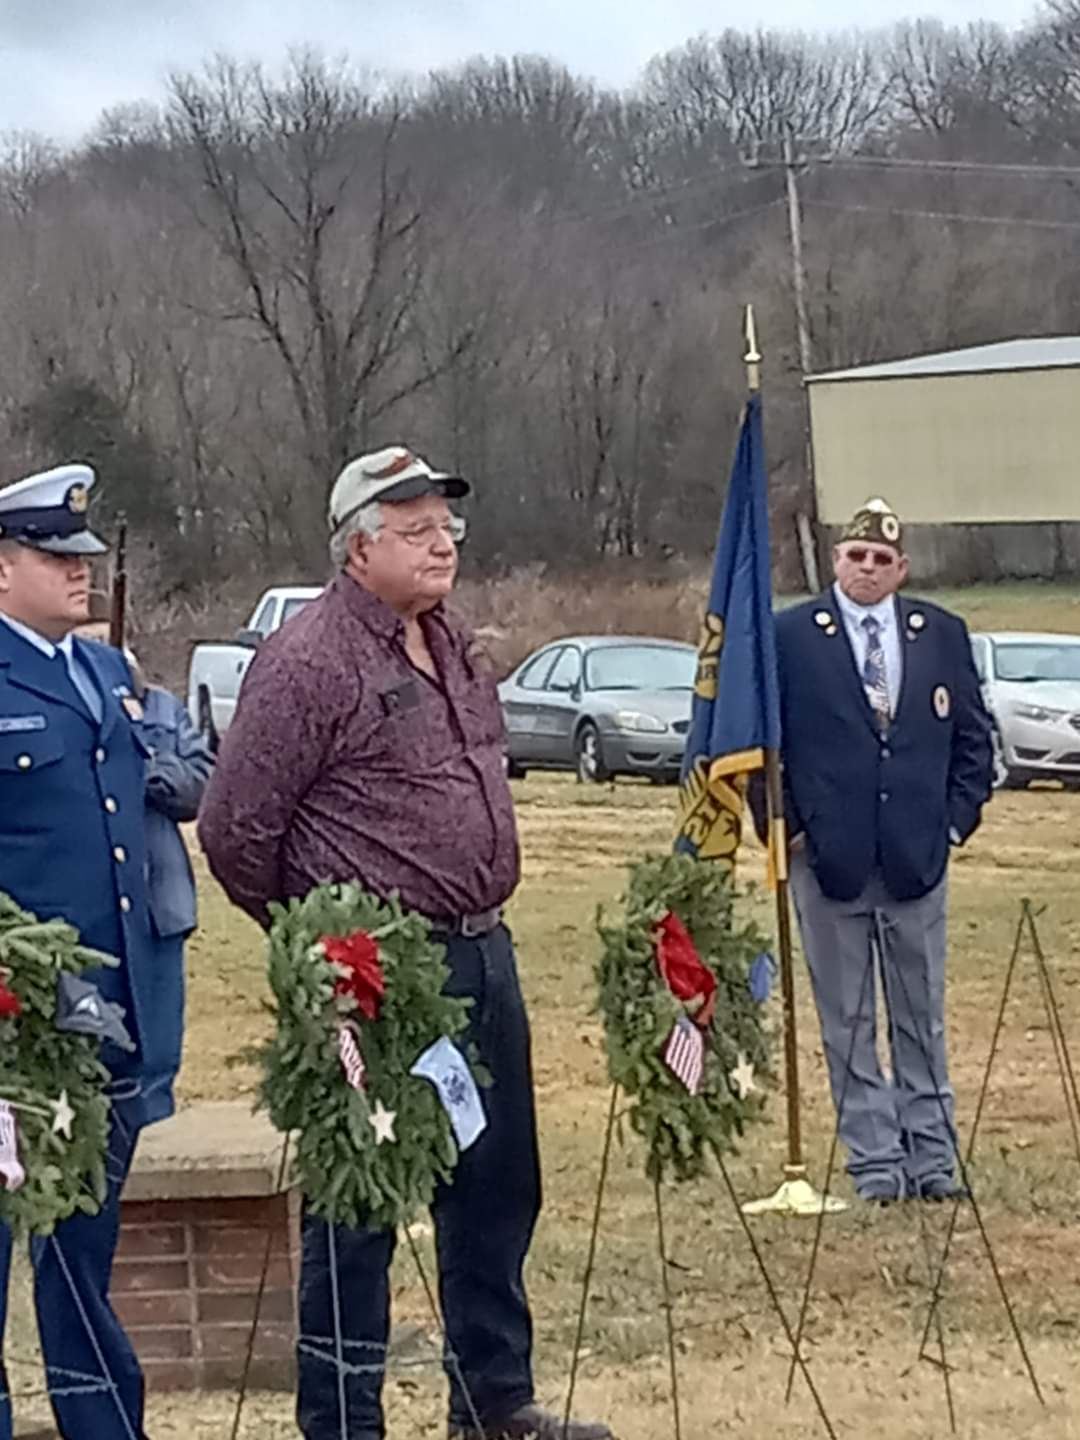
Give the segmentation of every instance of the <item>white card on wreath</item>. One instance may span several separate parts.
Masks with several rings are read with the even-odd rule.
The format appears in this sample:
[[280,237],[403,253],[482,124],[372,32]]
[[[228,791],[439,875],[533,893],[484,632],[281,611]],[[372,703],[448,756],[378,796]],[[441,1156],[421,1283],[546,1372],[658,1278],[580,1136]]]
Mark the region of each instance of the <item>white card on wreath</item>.
[[460,1149],[464,1151],[474,1143],[488,1126],[477,1087],[465,1057],[445,1035],[424,1051],[410,1070],[411,1074],[432,1083],[448,1116]]

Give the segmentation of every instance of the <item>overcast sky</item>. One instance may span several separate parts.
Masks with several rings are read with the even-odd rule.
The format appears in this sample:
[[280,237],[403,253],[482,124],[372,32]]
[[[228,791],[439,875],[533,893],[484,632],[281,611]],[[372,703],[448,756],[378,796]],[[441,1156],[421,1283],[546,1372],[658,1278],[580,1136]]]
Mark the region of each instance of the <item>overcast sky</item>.
[[0,0],[0,129],[32,129],[66,140],[77,139],[108,105],[160,96],[163,78],[171,68],[196,66],[214,51],[276,63],[291,45],[306,43],[334,56],[343,52],[378,69],[398,73],[454,64],[475,54],[545,53],[576,71],[613,86],[630,84],[648,58],[704,31],[716,32],[728,25],[827,29],[866,24],[883,25],[909,14],[932,13],[950,24],[989,18],[1013,27],[1031,18],[1036,0],[847,0],[758,0],[751,6],[724,5],[721,0],[27,0],[25,0]]

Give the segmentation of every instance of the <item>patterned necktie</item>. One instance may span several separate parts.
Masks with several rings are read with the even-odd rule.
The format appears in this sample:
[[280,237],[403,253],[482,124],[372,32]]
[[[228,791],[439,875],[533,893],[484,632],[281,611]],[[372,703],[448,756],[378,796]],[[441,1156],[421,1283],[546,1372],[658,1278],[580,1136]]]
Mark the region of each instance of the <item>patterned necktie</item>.
[[881,639],[881,624],[874,616],[867,616],[860,622],[867,637],[867,651],[863,671],[863,680],[868,699],[882,729],[887,728],[891,717],[891,713],[884,650]]

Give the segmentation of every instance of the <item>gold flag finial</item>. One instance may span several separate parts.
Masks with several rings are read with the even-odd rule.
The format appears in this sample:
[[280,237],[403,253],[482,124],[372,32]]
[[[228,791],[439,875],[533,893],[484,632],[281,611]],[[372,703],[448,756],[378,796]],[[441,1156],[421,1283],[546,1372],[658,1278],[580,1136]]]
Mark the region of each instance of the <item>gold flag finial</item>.
[[753,307],[751,303],[745,307],[745,324],[744,329],[746,344],[746,352],[743,358],[747,368],[747,377],[748,389],[752,392],[757,392],[760,388],[760,367],[762,358],[758,349]]

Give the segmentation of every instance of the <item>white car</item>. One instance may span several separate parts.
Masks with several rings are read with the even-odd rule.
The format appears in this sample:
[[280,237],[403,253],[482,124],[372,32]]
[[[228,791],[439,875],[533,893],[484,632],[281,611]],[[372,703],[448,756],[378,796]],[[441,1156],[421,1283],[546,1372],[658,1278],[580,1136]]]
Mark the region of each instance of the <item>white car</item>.
[[1010,632],[973,633],[971,638],[975,662],[982,684],[985,701],[994,721],[995,785],[1020,789],[1035,779],[1060,779],[1066,788],[1080,790],[1080,635]]
[[261,642],[322,592],[322,587],[300,586],[279,586],[266,590],[256,605],[246,625],[239,630],[233,642],[204,642],[194,648],[190,662],[188,688],[188,710],[193,722],[215,748],[233,718],[241,683],[257,647]]

